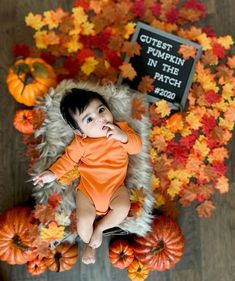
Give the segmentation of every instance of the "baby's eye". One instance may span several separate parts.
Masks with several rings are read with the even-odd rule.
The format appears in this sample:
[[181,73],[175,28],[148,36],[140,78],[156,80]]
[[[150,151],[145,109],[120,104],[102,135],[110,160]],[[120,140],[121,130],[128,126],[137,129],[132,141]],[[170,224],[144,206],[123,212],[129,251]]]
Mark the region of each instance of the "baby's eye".
[[105,107],[101,107],[99,110],[99,113],[103,113],[101,112],[105,111]]
[[86,121],[87,121],[87,123],[93,122],[91,121],[94,120],[90,117],[88,117]]

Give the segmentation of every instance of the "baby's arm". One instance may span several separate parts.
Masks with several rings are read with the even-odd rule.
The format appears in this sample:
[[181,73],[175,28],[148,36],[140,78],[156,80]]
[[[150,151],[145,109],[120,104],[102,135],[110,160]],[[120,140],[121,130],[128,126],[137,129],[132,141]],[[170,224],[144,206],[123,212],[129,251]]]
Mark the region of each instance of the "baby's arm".
[[140,137],[135,132],[132,128],[130,128],[126,122],[120,122],[119,125],[120,127],[117,126],[113,124],[106,124],[106,126],[110,128],[106,135],[108,139],[114,139],[119,140],[124,148],[126,149],[127,153],[132,154],[137,154],[141,151],[142,147],[142,141]]
[[80,137],[75,137],[75,138],[72,142],[66,149],[64,154],[56,160],[56,162],[47,170],[43,172],[39,175],[33,178],[33,182],[35,186],[37,184],[42,185],[51,182],[58,178],[59,178],[74,168],[74,166],[78,164],[83,154],[83,148],[80,141]]

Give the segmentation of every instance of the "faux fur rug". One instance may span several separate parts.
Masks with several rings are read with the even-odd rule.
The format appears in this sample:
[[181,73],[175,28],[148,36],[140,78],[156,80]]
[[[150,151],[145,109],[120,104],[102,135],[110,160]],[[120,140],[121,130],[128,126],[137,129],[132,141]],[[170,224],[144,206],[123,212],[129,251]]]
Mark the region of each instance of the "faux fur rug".
[[[154,199],[151,190],[151,169],[148,151],[150,145],[148,138],[150,127],[149,117],[145,114],[141,120],[131,118],[131,111],[132,99],[137,97],[143,100],[147,110],[147,103],[145,95],[132,90],[125,86],[117,88],[113,85],[104,86],[104,87],[85,82],[75,82],[71,80],[64,80],[55,89],[51,89],[43,101],[39,102],[35,108],[41,108],[45,113],[45,119],[43,124],[35,133],[35,137],[42,136],[42,141],[37,148],[40,152],[40,156],[33,168],[33,175],[37,175],[50,167],[53,162],[64,152],[66,146],[70,143],[74,136],[72,129],[64,121],[60,113],[59,107],[61,98],[67,90],[74,88],[96,91],[104,97],[109,105],[116,121],[125,121],[141,136],[143,143],[142,152],[137,155],[133,155],[129,156],[129,162],[128,171],[125,183],[128,188],[135,186],[144,190],[144,203],[139,215],[135,217],[128,217],[118,226],[122,229],[130,233],[134,233],[140,235],[144,235],[149,231],[152,218],[151,212],[154,204]],[[42,204],[47,204],[48,196],[55,192],[61,194],[63,199],[58,211],[60,211],[69,216],[75,207],[75,184],[68,186],[64,186],[57,181],[40,187],[39,185],[34,186],[33,193],[37,203]],[[71,234],[67,232],[67,237]]]

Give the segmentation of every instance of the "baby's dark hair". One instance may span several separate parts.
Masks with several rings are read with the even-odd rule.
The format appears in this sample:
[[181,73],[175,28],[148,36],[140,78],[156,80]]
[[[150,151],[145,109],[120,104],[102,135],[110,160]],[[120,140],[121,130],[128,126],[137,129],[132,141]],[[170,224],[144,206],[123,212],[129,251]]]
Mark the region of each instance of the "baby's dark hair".
[[91,91],[84,90],[82,89],[73,88],[66,94],[65,94],[61,100],[60,105],[60,110],[62,115],[64,119],[70,126],[73,130],[79,130],[82,132],[74,117],[74,116],[78,110],[80,115],[87,107],[92,101],[97,99],[100,101],[109,109],[109,107],[107,103],[103,97],[99,94],[95,92]]

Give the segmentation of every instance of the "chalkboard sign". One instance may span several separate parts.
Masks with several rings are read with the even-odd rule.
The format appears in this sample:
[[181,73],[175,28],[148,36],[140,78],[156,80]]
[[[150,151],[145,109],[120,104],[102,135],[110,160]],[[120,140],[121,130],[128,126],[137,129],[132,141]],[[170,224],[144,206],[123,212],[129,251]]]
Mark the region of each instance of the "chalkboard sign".
[[[175,104],[180,104],[184,108],[187,100],[187,96],[192,82],[194,71],[196,61],[200,58],[202,47],[195,43],[165,32],[161,31],[143,23],[138,22],[136,29],[131,41],[136,42],[141,46],[141,53],[131,58],[126,57],[124,61],[130,62],[138,74],[132,81],[125,79],[124,81],[120,76],[118,83],[127,83],[132,88],[137,90],[138,85],[140,82],[142,77],[148,75],[154,79],[154,90],[150,93],[148,93],[148,98],[149,102],[155,102],[156,100],[163,99],[167,100],[173,109],[179,109]],[[195,58],[189,57],[186,61],[178,51],[182,44],[189,46],[193,46],[196,50]]]

